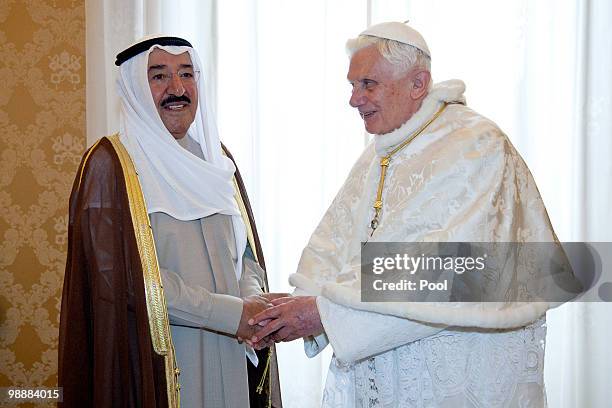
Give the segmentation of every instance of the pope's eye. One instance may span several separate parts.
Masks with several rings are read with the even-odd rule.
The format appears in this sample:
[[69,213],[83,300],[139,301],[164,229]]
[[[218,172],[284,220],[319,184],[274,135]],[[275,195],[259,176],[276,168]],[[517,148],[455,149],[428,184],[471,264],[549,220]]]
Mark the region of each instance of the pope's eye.
[[376,82],[371,80],[364,80],[362,84],[364,88],[365,89],[369,89],[373,88],[376,84]]

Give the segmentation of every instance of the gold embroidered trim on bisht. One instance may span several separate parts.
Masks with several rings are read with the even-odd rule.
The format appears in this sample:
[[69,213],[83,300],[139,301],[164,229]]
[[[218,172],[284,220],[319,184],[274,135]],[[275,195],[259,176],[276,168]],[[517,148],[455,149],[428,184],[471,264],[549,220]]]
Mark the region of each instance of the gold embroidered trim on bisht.
[[147,310],[151,337],[154,350],[158,355],[164,356],[168,403],[170,408],[178,408],[180,404],[180,387],[178,379],[180,372],[177,366],[174,348],[171,336],[168,314],[154,240],[143,193],[134,165],[127,151],[121,142],[118,133],[108,137],[119,157],[124,176],[131,215],[143,272]]
[[78,186],[80,190],[80,188],[85,167],[85,164],[88,160],[93,151],[97,145],[98,144],[99,144],[101,139],[97,140],[87,152],[85,156],[83,161],[83,165],[81,166],[81,170],[79,176],[79,181]]
[[[243,199],[235,176],[232,178],[235,192],[234,196],[236,201],[244,223],[246,227],[247,233],[247,238],[256,262],[259,263],[254,237],[253,230],[249,219],[247,210]],[[268,290],[268,288],[265,289]]]

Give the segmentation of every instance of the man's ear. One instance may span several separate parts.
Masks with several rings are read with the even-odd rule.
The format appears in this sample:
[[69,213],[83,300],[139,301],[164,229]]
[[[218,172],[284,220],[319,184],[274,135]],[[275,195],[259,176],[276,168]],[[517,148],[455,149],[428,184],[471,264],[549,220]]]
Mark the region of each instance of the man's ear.
[[427,93],[431,79],[431,75],[429,71],[425,70],[419,70],[414,74],[412,83],[411,96],[414,100],[420,99],[422,97]]

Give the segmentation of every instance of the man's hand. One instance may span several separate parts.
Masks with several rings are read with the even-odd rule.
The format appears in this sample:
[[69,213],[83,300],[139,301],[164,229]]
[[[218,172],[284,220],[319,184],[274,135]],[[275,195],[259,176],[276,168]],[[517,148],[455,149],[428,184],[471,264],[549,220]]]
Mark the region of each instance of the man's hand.
[[272,306],[267,299],[259,295],[253,295],[243,299],[243,309],[238,329],[235,334],[239,341],[250,338],[255,334],[256,327],[248,324],[249,320],[259,313]]
[[291,297],[292,296],[288,293],[264,293],[260,295],[266,299],[271,302],[272,301],[279,298]]
[[258,349],[265,347],[269,342],[268,335],[273,340],[277,342],[282,341],[291,341],[301,337],[317,335],[323,332],[323,328],[316,304],[316,297],[312,296],[301,296],[297,297],[288,297],[278,298],[272,301],[275,306],[258,313],[255,317],[249,320],[249,324],[256,328],[260,322],[270,321],[258,330],[250,339],[249,344]]

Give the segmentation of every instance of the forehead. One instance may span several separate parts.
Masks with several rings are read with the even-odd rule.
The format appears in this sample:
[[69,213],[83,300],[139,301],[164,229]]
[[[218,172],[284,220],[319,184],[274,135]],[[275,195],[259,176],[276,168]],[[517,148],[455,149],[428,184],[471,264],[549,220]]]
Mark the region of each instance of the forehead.
[[175,55],[168,52],[158,48],[156,48],[150,52],[148,62],[148,67],[157,66],[166,66],[173,67],[185,65],[192,65],[191,57],[187,51],[183,53]]
[[382,56],[375,45],[371,45],[361,49],[354,53],[351,59],[347,78],[350,81],[360,80],[366,78],[380,80],[389,79],[395,76],[396,68]]

